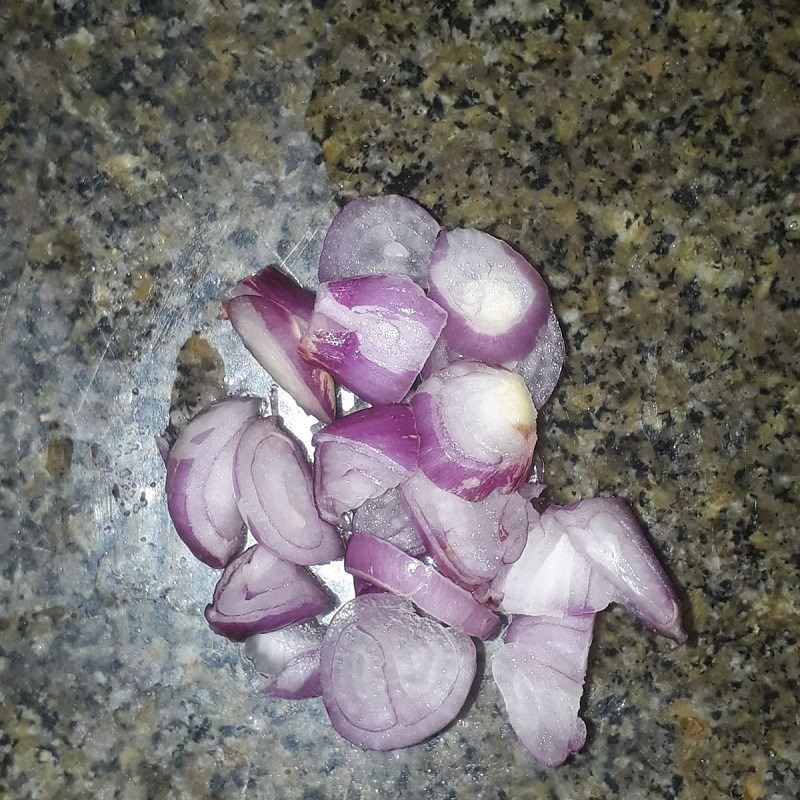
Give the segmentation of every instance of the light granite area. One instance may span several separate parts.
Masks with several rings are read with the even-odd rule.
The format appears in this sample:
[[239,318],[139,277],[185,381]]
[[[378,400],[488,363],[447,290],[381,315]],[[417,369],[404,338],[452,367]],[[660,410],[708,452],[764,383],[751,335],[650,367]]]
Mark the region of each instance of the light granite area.
[[[800,11],[796,2],[569,1],[289,2],[218,0],[4,0],[0,5],[0,458],[0,798],[263,798],[271,800],[393,798],[787,800],[800,796],[798,448],[800,289]],[[603,615],[593,647],[584,714],[591,730],[586,750],[551,774],[535,768],[514,738],[489,675],[465,712],[445,733],[416,748],[378,756],[357,751],[332,733],[319,699],[299,704],[262,699],[241,649],[211,634],[201,616],[215,574],[190,558],[169,524],[152,434],[181,425],[195,408],[229,391],[269,392],[270,383],[218,317],[220,290],[261,265],[279,262],[311,286],[325,227],[343,198],[391,190],[420,200],[448,226],[473,225],[506,238],[542,267],[567,337],[568,359],[562,382],[540,419],[550,498],[558,503],[603,491],[630,498],[685,595],[691,642],[673,650],[618,608]]]

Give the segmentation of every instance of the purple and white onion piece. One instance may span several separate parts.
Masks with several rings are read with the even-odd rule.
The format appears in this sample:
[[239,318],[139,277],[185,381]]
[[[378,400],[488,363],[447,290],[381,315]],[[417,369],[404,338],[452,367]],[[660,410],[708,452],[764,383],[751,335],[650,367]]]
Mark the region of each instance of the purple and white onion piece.
[[351,528],[352,533],[361,533],[383,539],[412,556],[418,557],[426,552],[426,545],[409,517],[399,489],[393,488],[379,496],[368,500],[353,513]]
[[565,358],[565,345],[563,335],[557,318],[551,306],[546,323],[540,328],[533,348],[529,354],[512,366],[508,366],[523,377],[531,393],[535,406],[540,410],[552,394],[558,382]]
[[552,769],[563,763],[569,756],[582,748],[586,739],[586,725],[578,715],[595,615],[559,618],[515,616],[504,637],[505,643],[494,654],[492,661],[493,677],[503,697],[510,721],[522,744],[543,768]]
[[334,608],[332,598],[311,572],[305,567],[281,560],[271,550],[255,544],[229,564],[215,588],[212,603],[206,606],[205,616],[213,631],[235,641],[241,641],[256,634],[274,631],[309,620]]
[[356,597],[366,594],[379,593],[385,593],[388,591],[381,587],[377,586],[362,578],[355,576],[353,577],[354,591]]
[[342,515],[359,507],[368,500],[376,497],[397,486],[409,476],[415,468],[420,445],[413,413],[407,404],[391,404],[361,410],[341,418],[316,433],[312,440],[315,447],[314,488],[318,508],[323,519],[335,524],[342,524]]
[[315,621],[267,633],[258,634],[247,639],[244,646],[245,655],[251,660],[260,674],[266,679],[261,687],[262,694],[270,697],[297,700],[321,695],[320,672],[320,654],[325,628]]
[[421,610],[448,625],[459,629],[468,635],[487,640],[496,634],[500,626],[500,618],[490,610],[476,601],[471,594],[429,565],[410,556],[384,540],[364,534],[353,534],[349,540],[345,558],[345,569],[352,575],[399,596],[409,599]]
[[472,640],[461,632],[418,614],[407,600],[388,594],[371,594],[358,597],[343,606],[330,623],[321,651],[321,677],[323,701],[334,728],[341,736],[362,749],[383,751],[411,746],[425,740],[449,724],[461,710],[475,676],[477,655]]
[[179,435],[166,460],[167,469],[166,488],[168,510],[179,536],[199,560],[213,568],[224,568],[246,545],[246,531],[235,501],[233,482],[233,458],[241,431],[248,422],[260,413],[260,399],[245,397],[231,397],[213,404],[193,418]]
[[493,493],[482,501],[470,502],[438,487],[418,471],[399,488],[409,516],[426,545],[427,550],[441,571],[453,580],[471,591],[483,592],[486,586],[504,566],[515,562],[523,551],[528,533],[528,513],[535,513],[529,502],[516,493],[509,494]]
[[237,284],[224,304],[230,322],[248,350],[281,387],[290,394],[305,411],[324,422],[330,422],[335,416],[335,387],[331,376],[322,369],[309,364],[300,357],[298,343],[308,327],[314,304],[314,294],[302,288],[274,267],[269,267]]
[[674,588],[648,541],[641,525],[627,504],[618,498],[597,497],[580,501],[562,508],[550,507],[546,515],[555,528],[566,533],[572,546],[616,591],[619,600],[651,628],[678,643],[686,642],[686,635],[681,625],[681,607]]
[[470,229],[459,229],[440,233],[432,252],[429,274],[429,296],[449,314],[443,336],[452,351],[470,359],[496,365],[524,358],[533,350],[539,331],[546,323],[551,306],[547,287],[539,274],[526,259],[505,243],[483,232]]
[[419,467],[434,484],[471,502],[485,499],[494,491],[509,493],[525,482],[536,441],[536,411],[525,383],[519,375],[504,369],[467,361],[459,361],[436,373],[421,384],[411,401],[420,438]]
[[298,442],[280,427],[274,417],[254,419],[248,422],[239,439],[234,462],[234,486],[239,510],[255,539],[283,559],[302,565],[315,565],[327,563],[343,556],[344,546],[336,527],[321,519],[315,504],[311,469]]
[[428,268],[431,252],[440,230],[439,225],[425,209],[409,199],[395,195],[387,195],[378,197],[362,196],[347,203],[334,218],[325,237],[319,263],[319,281],[324,282],[371,275],[399,274],[407,276],[423,287],[427,286]]
[[362,277],[329,282],[320,286],[309,328],[300,342],[300,353],[308,362],[322,367],[361,398],[374,405],[398,402],[405,397],[428,357],[445,324],[446,314],[407,276],[394,275]]
[[499,575],[492,584],[491,596],[500,600],[500,610],[505,613],[532,616],[563,617],[593,613],[604,609],[617,598],[613,587],[575,551],[567,535],[556,526],[546,525],[547,513],[541,515],[531,508],[529,516],[530,523],[526,545],[519,559]]

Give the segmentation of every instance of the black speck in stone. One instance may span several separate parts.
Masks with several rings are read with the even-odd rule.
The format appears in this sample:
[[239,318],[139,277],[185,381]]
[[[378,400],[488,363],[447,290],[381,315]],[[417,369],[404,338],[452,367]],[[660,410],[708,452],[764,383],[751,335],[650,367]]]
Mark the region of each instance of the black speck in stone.
[[235,245],[241,248],[252,247],[255,243],[257,239],[257,234],[252,228],[246,227],[238,228],[229,235],[228,239]]
[[676,235],[669,233],[662,233],[657,244],[653,249],[652,252],[659,255],[668,255],[671,246],[676,239]]
[[681,206],[688,212],[693,212],[698,206],[698,199],[695,193],[687,186],[683,186],[672,193],[672,199]]
[[407,166],[402,168],[396,176],[391,177],[386,186],[386,192],[399,194],[404,196],[411,195],[423,176],[423,172],[421,168],[417,166]]

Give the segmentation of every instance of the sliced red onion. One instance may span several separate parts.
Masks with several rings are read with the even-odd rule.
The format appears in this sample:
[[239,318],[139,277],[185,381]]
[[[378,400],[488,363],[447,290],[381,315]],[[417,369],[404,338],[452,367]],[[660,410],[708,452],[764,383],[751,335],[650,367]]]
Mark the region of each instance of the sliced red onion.
[[427,275],[431,251],[440,229],[438,224],[426,210],[411,200],[395,195],[377,197],[361,196],[347,203],[334,218],[325,237],[319,263],[319,278],[321,282],[372,275],[405,274],[424,288],[427,284]]
[[445,368],[422,383],[411,401],[420,438],[419,467],[434,484],[467,500],[475,501],[484,499],[495,490],[505,493],[511,492],[525,481],[536,441],[536,411],[527,388],[521,377],[507,370],[467,361],[459,361]]
[[355,596],[360,596],[365,594],[380,593],[385,593],[386,590],[359,577],[354,576],[353,578],[354,590]]
[[438,487],[418,471],[399,488],[410,517],[425,543],[428,551],[443,573],[469,590],[482,592],[504,565],[514,563],[522,552],[527,538],[529,512],[534,513],[530,504],[516,493],[506,495],[495,492],[482,501],[470,502]]
[[255,539],[283,559],[302,565],[317,565],[341,558],[344,552],[344,545],[336,528],[320,518],[314,499],[311,469],[298,442],[281,428],[274,417],[252,419],[244,429],[239,440],[234,463],[234,486],[239,510]]
[[397,402],[405,397],[429,355],[445,323],[446,315],[409,277],[395,275],[363,277],[330,282],[320,286],[309,328],[300,343],[300,353],[311,363],[321,366],[361,398],[374,405]]
[[334,729],[346,739],[362,749],[383,751],[415,745],[438,732],[453,720],[464,704],[476,671],[476,649],[468,636],[452,628],[445,628],[434,620],[418,615],[407,600],[388,594],[372,594],[355,598],[344,606],[330,623],[321,651],[321,676],[323,700]]
[[165,466],[168,466],[169,453],[170,449],[166,439],[160,435],[155,435],[154,439],[157,450],[164,463]]
[[244,548],[246,537],[243,521],[237,509],[234,495],[232,462],[238,439],[245,424],[260,413],[260,401],[256,398],[232,397],[213,404],[193,418],[181,433],[167,457],[166,493],[169,513],[180,537],[199,560],[213,568],[223,568]]
[[602,610],[617,599],[613,587],[577,553],[570,543],[569,538],[560,528],[546,525],[547,517],[531,509],[529,516],[530,524],[526,545],[519,559],[493,581],[491,596],[500,600],[500,609],[503,613],[556,617],[588,614]]
[[292,280],[272,266],[237,284],[224,304],[232,326],[250,352],[279,385],[289,393],[305,411],[325,422],[330,422],[335,416],[335,387],[331,376],[323,370],[310,365],[301,358],[298,351],[298,343],[308,327],[314,304],[314,294],[295,284]]
[[429,296],[449,314],[443,336],[451,350],[470,359],[497,365],[525,358],[534,347],[539,331],[546,323],[550,307],[549,291],[540,275],[522,256],[505,243],[483,232],[470,229],[460,229],[440,234],[433,249],[429,273]]
[[504,638],[506,643],[495,652],[492,661],[493,677],[503,697],[510,721],[522,744],[543,767],[551,769],[563,763],[569,756],[582,748],[586,738],[586,725],[578,716],[592,635],[594,615],[560,618],[515,616]]
[[320,651],[325,631],[324,627],[313,621],[268,633],[258,634],[247,639],[244,648],[245,655],[252,661],[255,667],[266,680],[260,689],[266,696],[296,700],[321,695],[320,672]]
[[558,529],[566,533],[573,548],[615,589],[620,600],[649,626],[661,634],[681,643],[687,639],[681,625],[681,613],[680,604],[673,586],[648,541],[641,525],[627,504],[616,498],[599,497],[584,500],[562,508],[550,507],[548,515]]
[[484,639],[492,637],[499,630],[500,620],[493,612],[479,603],[466,591],[430,566],[413,558],[386,541],[364,534],[353,534],[349,540],[345,558],[345,569],[353,575],[411,601],[423,611],[446,624],[459,629],[469,635]]
[[404,481],[415,468],[419,447],[419,442],[413,413],[408,405],[391,404],[384,406],[364,409],[343,417],[315,434],[312,441],[316,448],[314,471],[316,501],[323,519],[340,525],[342,514],[357,508],[369,499],[377,497]]
[[512,368],[523,376],[530,391],[535,405],[539,409],[547,402],[558,383],[565,357],[565,346],[562,332],[557,318],[551,306],[546,324],[540,328],[532,351]]
[[235,641],[240,641],[256,634],[273,631],[307,621],[333,608],[332,598],[311,572],[306,568],[280,559],[268,549],[255,544],[229,564],[216,586],[212,602],[205,608],[205,616],[213,631]]
[[424,380],[443,369],[447,366],[461,359],[462,357],[452,351],[442,335],[440,336],[421,371],[421,378]]
[[394,488],[375,498],[368,500],[357,509],[353,516],[351,528],[353,533],[361,533],[384,539],[410,555],[419,556],[426,552],[425,544],[410,519],[398,489]]

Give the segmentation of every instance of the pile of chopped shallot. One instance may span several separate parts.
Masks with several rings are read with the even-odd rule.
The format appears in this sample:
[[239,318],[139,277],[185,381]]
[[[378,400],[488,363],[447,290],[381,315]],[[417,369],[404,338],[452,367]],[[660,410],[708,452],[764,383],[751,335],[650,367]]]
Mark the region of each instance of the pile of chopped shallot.
[[[245,645],[245,651],[265,679],[263,694],[293,700],[321,695],[334,730],[359,748],[382,751],[416,745],[444,728],[458,715],[476,678],[476,640],[503,637],[491,649],[491,670],[518,738],[540,765],[552,769],[584,746],[587,727],[578,715],[595,617],[611,603],[621,603],[655,631],[680,643],[685,640],[675,591],[631,509],[620,499],[599,496],[561,507],[540,502],[544,487],[536,445],[537,412],[553,393],[564,359],[564,342],[545,282],[530,263],[507,244],[477,229],[445,230],[417,203],[392,195],[357,198],[343,207],[328,229],[319,263],[320,286],[316,295],[273,267],[242,280],[224,299],[225,315],[247,349],[301,408],[321,422],[313,438],[313,463],[278,416],[263,416],[261,399],[237,395],[212,404],[191,420],[171,447],[156,439],[166,464],[167,507],[179,536],[199,561],[223,571],[204,614],[212,631]],[[353,581],[354,598],[340,607],[327,626],[319,620],[334,611],[336,599],[310,568],[342,559]],[[337,416],[337,383],[364,401],[355,412]]]

